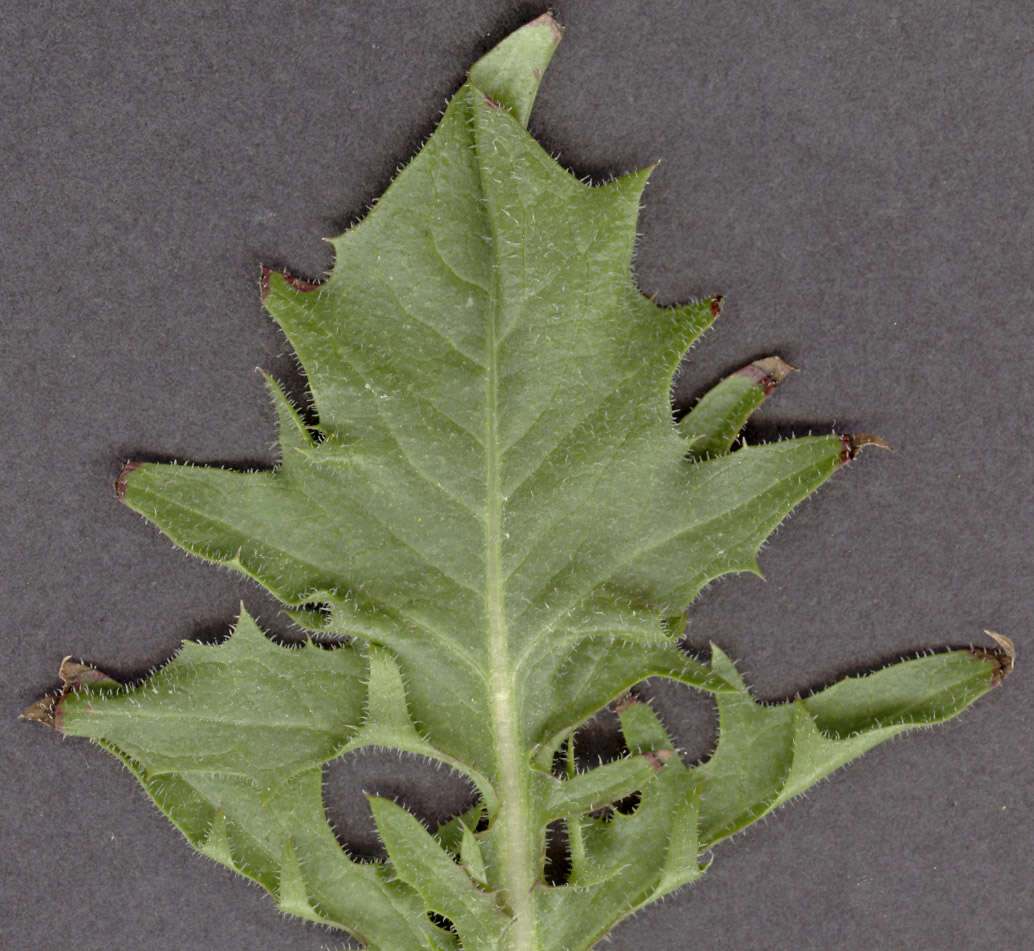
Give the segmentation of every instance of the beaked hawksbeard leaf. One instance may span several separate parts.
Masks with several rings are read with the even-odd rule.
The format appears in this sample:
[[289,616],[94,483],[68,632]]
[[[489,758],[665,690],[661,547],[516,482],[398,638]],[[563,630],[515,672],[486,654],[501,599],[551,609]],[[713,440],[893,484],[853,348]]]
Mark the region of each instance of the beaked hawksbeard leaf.
[[[90,737],[120,758],[196,849],[265,886],[285,911],[349,933],[378,951],[573,951],[590,948],[624,916],[702,875],[710,848],[882,740],[960,712],[1009,671],[1012,647],[946,651],[902,662],[781,705],[758,705],[720,649],[704,664],[678,649],[685,607],[708,582],[725,573],[756,571],[757,549],[786,514],[874,437],[827,435],[732,449],[745,420],[790,368],[776,357],[759,360],[717,384],[676,427],[668,400],[672,376],[684,353],[720,311],[719,297],[664,309],[641,295],[630,276],[637,215],[647,171],[592,188],[563,170],[525,131],[537,87],[560,36],[556,22],[544,15],[516,32],[476,63],[425,146],[363,221],[333,241],[337,261],[318,287],[266,269],[262,296],[305,369],[319,423],[310,426],[271,378],[283,460],[273,471],[240,472],[182,464],[130,463],[118,478],[118,495],[188,552],[243,572],[274,594],[313,638],[347,638],[343,646],[287,648],[269,641],[243,609],[230,639],[215,647],[187,642],[169,665],[129,688],[82,664],[62,664],[63,690],[26,711],[66,734]],[[326,762],[371,745],[425,756],[465,775],[479,795],[475,807],[434,831],[390,799],[369,798],[387,861],[359,861],[340,845],[325,816],[320,779]],[[720,722],[716,750],[696,766],[682,762],[657,715],[628,689],[650,677],[667,677],[715,695]],[[627,749],[622,757],[585,771],[575,769],[574,731],[613,702]],[[569,860],[560,877],[545,874],[547,827],[566,836]]]

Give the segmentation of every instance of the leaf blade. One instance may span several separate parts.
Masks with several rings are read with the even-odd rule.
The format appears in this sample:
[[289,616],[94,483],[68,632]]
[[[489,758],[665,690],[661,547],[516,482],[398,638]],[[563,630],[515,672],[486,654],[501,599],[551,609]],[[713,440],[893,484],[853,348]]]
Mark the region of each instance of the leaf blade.
[[[703,783],[700,809],[701,841],[711,845],[747,826],[878,744],[905,731],[939,722],[958,714],[993,687],[995,661],[966,651],[953,651],[899,662],[867,675],[847,678],[804,699],[765,706],[754,701],[740,679],[741,692],[718,695],[719,739],[715,754],[693,771]],[[729,680],[739,679],[729,659],[714,647],[714,667]]]
[[[539,82],[560,36],[548,14],[523,27],[475,64],[427,143],[365,220],[333,240],[336,265],[319,286],[264,270],[262,297],[305,369],[319,423],[311,427],[269,377],[283,457],[273,471],[244,473],[178,464],[130,463],[117,480],[118,495],[188,551],[241,572],[265,587],[310,631],[356,639],[334,651],[276,648],[243,613],[236,633],[220,648],[189,646],[165,669],[125,694],[92,668],[68,666],[62,695],[33,705],[26,716],[96,740],[121,759],[198,850],[262,884],[291,913],[352,932],[374,949],[497,947],[513,951],[586,948],[619,919],[702,875],[699,853],[896,732],[953,715],[1005,676],[1012,663],[993,651],[904,664],[781,705],[759,706],[719,650],[706,666],[677,649],[685,607],[709,581],[729,572],[757,571],[757,549],[787,514],[874,437],[810,437],[730,452],[737,432],[786,367],[761,360],[710,390],[676,430],[668,397],[673,371],[720,309],[718,296],[667,309],[643,297],[630,277],[637,218],[649,168],[593,187],[561,168],[525,131]],[[463,771],[478,787],[481,801],[433,835],[406,811],[381,798],[370,801],[391,862],[358,864],[337,842],[322,810],[322,764],[345,751],[371,745],[419,753]],[[663,725],[645,704],[621,704],[620,726],[632,756],[573,775],[573,732],[628,688],[656,675],[715,694],[722,719],[719,747],[708,761],[688,769],[674,753]],[[565,818],[573,849],[569,883],[544,884],[546,824]],[[642,797],[633,813],[593,814],[633,790]],[[549,775],[565,741],[572,770],[565,781]],[[247,675],[212,662],[238,653]],[[458,934],[427,918],[427,911],[448,917]]]

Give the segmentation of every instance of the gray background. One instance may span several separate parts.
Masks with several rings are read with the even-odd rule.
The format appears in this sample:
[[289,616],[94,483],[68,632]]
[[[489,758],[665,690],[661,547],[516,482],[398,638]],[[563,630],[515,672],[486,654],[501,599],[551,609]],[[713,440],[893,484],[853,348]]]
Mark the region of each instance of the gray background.
[[[761,557],[767,580],[729,577],[707,589],[691,611],[690,642],[719,641],[741,664],[760,698],[776,699],[920,649],[980,641],[983,626],[1013,635],[1022,654],[1016,675],[954,723],[883,746],[772,819],[718,848],[708,877],[617,929],[610,948],[630,949],[1030,948],[1033,764],[1029,656],[1033,458],[1028,447],[1031,387],[1034,10],[1025,2],[556,2],[566,34],[541,92],[531,128],[565,166],[596,181],[663,158],[647,192],[637,268],[640,285],[666,302],[721,291],[728,301],[718,326],[694,351],[684,399],[748,360],[774,351],[801,368],[766,406],[749,438],[832,428],[880,432],[898,451],[866,453],[786,522]],[[56,945],[71,933],[77,951],[117,947],[321,950],[341,946],[333,935],[281,917],[260,890],[193,853],[115,761],[98,750],[15,720],[16,712],[54,684],[59,658],[71,652],[129,678],[163,661],[184,637],[224,634],[242,598],[272,631],[291,632],[256,586],[184,556],[114,499],[111,484],[123,460],[140,454],[246,465],[272,462],[273,422],[256,366],[293,376],[286,345],[258,305],[259,262],[317,276],[332,263],[322,237],[358,218],[420,144],[469,63],[543,6],[517,2],[180,3],[4,4],[2,109],[2,517],[0,521],[4,865],[0,944],[16,950]],[[350,841],[371,843],[358,789],[407,790],[416,808],[446,810],[454,793],[413,765],[366,756],[333,773],[333,810]],[[669,719],[688,751],[706,752],[712,731],[706,702]]]

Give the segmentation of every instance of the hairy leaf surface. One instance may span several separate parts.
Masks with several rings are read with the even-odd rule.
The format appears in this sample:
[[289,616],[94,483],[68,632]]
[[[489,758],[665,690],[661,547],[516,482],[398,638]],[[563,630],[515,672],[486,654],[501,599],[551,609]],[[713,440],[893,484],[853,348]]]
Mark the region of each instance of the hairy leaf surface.
[[[119,496],[188,552],[246,573],[281,601],[313,638],[347,639],[335,647],[275,645],[243,611],[230,639],[217,647],[186,643],[173,662],[129,689],[82,665],[63,665],[64,690],[30,711],[70,735],[90,736],[121,758],[196,849],[264,885],[284,911],[349,932],[371,949],[587,950],[623,917],[702,875],[701,854],[885,738],[956,714],[1000,679],[1009,657],[1002,651],[954,651],[911,660],[781,705],[758,705],[720,649],[704,664],[678,649],[685,609],[703,586],[724,573],[757,571],[757,549],[788,512],[874,437],[819,436],[733,449],[741,425],[791,368],[775,357],[757,361],[716,385],[676,427],[668,400],[672,376],[682,356],[720,311],[720,297],[664,309],[641,295],[630,276],[636,220],[647,171],[591,187],[562,169],[525,131],[538,85],[560,36],[555,22],[545,15],[514,33],[475,65],[428,142],[362,222],[334,240],[335,266],[319,285],[266,270],[261,281],[265,305],[290,341],[307,375],[318,423],[310,427],[271,378],[283,460],[273,471],[241,472],[189,465],[131,462],[118,479]],[[342,848],[325,818],[320,779],[325,763],[363,746],[396,749],[432,759],[467,776],[479,799],[475,808],[435,831],[389,799],[369,800],[388,861],[363,862]],[[625,691],[649,677],[665,677],[716,695],[720,720],[718,747],[704,763],[684,764],[654,712]],[[573,734],[587,719],[618,699],[626,755],[583,773],[574,769]],[[545,876],[549,824],[566,830],[571,865],[559,882]],[[613,807],[634,794],[634,811]]]

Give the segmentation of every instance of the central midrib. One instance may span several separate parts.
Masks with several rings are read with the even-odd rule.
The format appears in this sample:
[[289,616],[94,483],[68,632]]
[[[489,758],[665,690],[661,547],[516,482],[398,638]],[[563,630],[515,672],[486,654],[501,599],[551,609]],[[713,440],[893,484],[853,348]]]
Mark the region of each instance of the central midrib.
[[[514,924],[507,937],[510,951],[535,951],[535,919],[531,893],[536,875],[529,835],[530,814],[525,770],[522,766],[520,734],[504,604],[504,579],[502,549],[502,486],[498,424],[498,330],[502,295],[498,267],[493,267],[494,276],[486,332],[486,409],[485,604],[489,633],[491,676],[490,680],[492,720],[497,754],[501,832],[501,872]],[[484,186],[478,136],[475,130],[473,137],[482,194],[488,207],[488,196]],[[493,266],[496,262],[497,238],[489,207],[486,217],[492,239]],[[476,116],[478,105],[474,102],[472,106]]]

